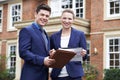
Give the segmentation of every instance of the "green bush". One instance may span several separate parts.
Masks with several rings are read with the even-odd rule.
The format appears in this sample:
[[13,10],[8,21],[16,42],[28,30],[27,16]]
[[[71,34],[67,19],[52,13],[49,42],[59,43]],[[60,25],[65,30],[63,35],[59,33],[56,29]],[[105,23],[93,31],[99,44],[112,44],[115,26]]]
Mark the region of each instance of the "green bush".
[[88,80],[96,80],[98,75],[98,71],[94,65],[88,64],[83,64],[85,75],[85,79]]
[[120,69],[105,69],[104,72],[105,73],[104,80],[120,80]]
[[4,55],[0,55],[0,80],[13,80],[15,76],[13,75],[15,74],[10,74],[10,69],[6,69],[6,60],[7,60],[5,56]]

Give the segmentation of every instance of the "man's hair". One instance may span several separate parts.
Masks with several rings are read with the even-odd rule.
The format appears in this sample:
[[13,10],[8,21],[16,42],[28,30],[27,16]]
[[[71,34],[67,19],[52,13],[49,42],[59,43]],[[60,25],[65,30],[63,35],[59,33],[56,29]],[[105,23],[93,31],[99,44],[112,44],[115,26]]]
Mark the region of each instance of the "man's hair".
[[62,14],[66,12],[73,14],[73,20],[75,18],[75,14],[74,13],[71,9],[65,9],[62,13]]
[[51,8],[46,4],[41,4],[39,5],[38,5],[36,9],[36,13],[37,13],[41,10],[46,10],[50,12],[51,14]]

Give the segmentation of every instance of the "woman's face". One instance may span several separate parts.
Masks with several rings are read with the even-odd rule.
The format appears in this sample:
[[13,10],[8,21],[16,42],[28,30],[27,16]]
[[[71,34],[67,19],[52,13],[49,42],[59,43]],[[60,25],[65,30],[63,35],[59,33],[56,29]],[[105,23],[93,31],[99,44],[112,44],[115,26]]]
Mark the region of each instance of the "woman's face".
[[65,28],[68,29],[66,28],[71,28],[73,21],[74,21],[73,14],[68,12],[64,12],[61,17],[61,23],[64,29]]

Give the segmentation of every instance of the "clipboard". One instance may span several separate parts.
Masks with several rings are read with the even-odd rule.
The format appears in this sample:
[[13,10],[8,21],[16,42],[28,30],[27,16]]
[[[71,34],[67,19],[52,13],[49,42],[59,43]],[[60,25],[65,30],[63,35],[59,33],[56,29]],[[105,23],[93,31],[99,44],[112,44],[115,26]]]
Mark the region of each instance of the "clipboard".
[[62,50],[56,50],[55,54],[49,57],[49,58],[54,59],[55,59],[55,63],[50,65],[49,67],[54,68],[61,68],[65,66],[76,54],[75,52]]

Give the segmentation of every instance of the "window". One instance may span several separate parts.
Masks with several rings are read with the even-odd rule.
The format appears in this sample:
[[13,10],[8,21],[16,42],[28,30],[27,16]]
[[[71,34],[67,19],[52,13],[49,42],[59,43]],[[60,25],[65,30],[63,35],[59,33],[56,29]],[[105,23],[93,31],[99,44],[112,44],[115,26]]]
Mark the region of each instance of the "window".
[[120,14],[120,0],[105,0],[105,5],[106,3],[105,7],[105,11],[104,9],[105,13],[105,17],[113,19],[119,19],[120,17],[119,18]]
[[90,65],[90,41],[87,41],[87,51],[88,57],[83,63],[84,68],[83,66],[85,72],[86,74],[89,69],[88,65]]
[[109,38],[108,41],[108,52],[107,53],[109,57],[107,58],[109,58],[108,61],[109,65],[108,63],[110,69],[115,68],[119,68],[120,70],[120,37],[116,37],[118,38]]
[[109,14],[111,15],[115,15],[120,14],[120,0],[109,0]]
[[85,8],[84,10],[85,6],[84,8],[85,1],[84,3],[85,0],[50,0],[50,5],[52,9],[52,17],[58,16],[62,15],[60,14],[64,9],[68,9],[68,8],[73,10],[76,16],[76,17],[83,18],[84,18],[85,14],[84,12]]
[[2,7],[0,7],[0,31],[2,31],[2,16],[3,12]]
[[10,74],[14,76],[15,76],[16,69],[15,71],[16,67],[16,44],[9,44],[8,47],[8,61],[7,65],[9,66],[7,66],[9,70],[10,68]]
[[87,64],[90,64],[90,41],[87,41],[87,51],[88,57],[86,61]]
[[86,65],[87,64],[90,64],[90,41],[87,41],[87,52],[88,56],[87,60],[84,61]]
[[9,21],[10,19],[10,23],[8,24],[10,24],[9,29],[12,30],[10,29],[15,29],[14,24],[13,26],[14,22],[18,22],[21,21],[21,11],[22,13],[21,8],[21,4],[20,3],[14,4],[10,5],[10,13],[7,14],[11,16],[8,17],[10,17]]

